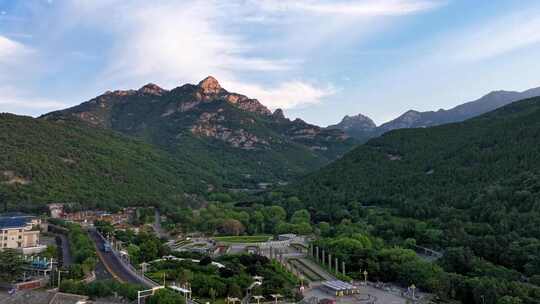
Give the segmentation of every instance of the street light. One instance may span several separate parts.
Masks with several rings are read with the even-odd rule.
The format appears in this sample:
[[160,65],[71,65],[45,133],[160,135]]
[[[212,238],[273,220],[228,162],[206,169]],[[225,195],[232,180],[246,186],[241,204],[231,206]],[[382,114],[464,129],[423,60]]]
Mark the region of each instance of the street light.
[[410,287],[412,291],[412,297],[414,301],[415,298],[415,291],[416,287],[413,283]]
[[260,304],[260,300],[263,299],[264,299],[264,297],[260,295],[256,295],[258,296],[253,296],[253,298],[257,300],[257,304]]
[[274,303],[276,304],[278,303],[278,299],[282,297],[282,295],[278,294],[271,294],[271,297],[275,298],[274,299]]
[[363,271],[364,279],[364,285],[368,286],[367,285],[367,277],[368,273],[367,270],[365,270]]

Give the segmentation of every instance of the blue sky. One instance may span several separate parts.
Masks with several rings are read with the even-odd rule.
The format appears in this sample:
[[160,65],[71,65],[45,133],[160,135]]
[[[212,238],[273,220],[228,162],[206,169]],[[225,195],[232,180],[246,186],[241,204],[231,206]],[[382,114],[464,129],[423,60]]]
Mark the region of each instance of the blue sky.
[[216,76],[224,88],[256,98],[271,108],[283,108],[287,116],[322,125],[337,123],[344,115],[362,113],[381,124],[410,109],[431,110],[451,107],[477,98],[493,90],[523,90],[540,85],[540,1],[444,0],[181,0],[176,1],[64,0],[0,0],[0,111],[34,116],[83,102],[108,90],[137,88],[151,81],[169,90],[186,82],[196,83],[208,75]]

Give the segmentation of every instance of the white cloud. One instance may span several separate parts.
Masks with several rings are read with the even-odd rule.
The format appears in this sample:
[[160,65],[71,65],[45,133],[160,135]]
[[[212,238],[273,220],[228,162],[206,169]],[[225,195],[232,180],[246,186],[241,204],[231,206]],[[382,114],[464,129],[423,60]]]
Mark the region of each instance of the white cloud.
[[0,63],[8,63],[18,57],[28,53],[29,51],[25,46],[15,41],[9,39],[3,36],[0,36]]
[[127,87],[133,87],[150,81],[171,87],[187,82],[195,83],[209,75],[215,76],[227,89],[259,99],[262,103],[271,108],[280,107],[286,109],[320,102],[322,98],[333,93],[333,89],[329,86],[325,88],[317,88],[310,84],[300,81],[286,81],[270,87],[244,80],[237,74],[247,71],[257,73],[285,72],[300,64],[300,61],[288,59],[278,60],[249,56],[252,47],[250,42],[239,36],[221,31],[217,22],[221,13],[218,7],[209,2],[198,1],[189,3],[130,7],[130,13],[124,13],[114,28],[117,37],[111,57],[111,65],[105,70],[103,79],[106,83],[112,81]]
[[540,23],[539,10],[529,10],[531,11],[521,12],[498,18],[491,22],[484,22],[474,27],[469,27],[462,31],[452,34],[444,39],[446,41],[441,43],[440,51],[443,56],[458,61],[475,61],[492,58],[501,55],[530,46],[534,44],[540,43]]
[[211,2],[198,1],[162,5],[134,6],[129,13],[123,14],[116,29],[118,37],[112,56],[111,65],[106,72],[106,77],[118,80],[131,82],[142,79],[148,79],[168,85],[176,85],[182,82],[199,80],[210,74],[215,75],[219,78],[232,78],[236,72],[247,71],[270,72],[289,70],[296,62],[292,60],[273,60],[248,56],[251,46],[249,42],[236,35],[231,34],[219,29],[217,22],[219,12],[217,7]]
[[335,94],[336,90],[333,86],[327,85],[324,87],[314,86],[305,82],[299,81],[294,81],[284,82],[272,87],[267,87],[255,84],[250,84],[232,81],[221,81],[222,85],[228,90],[233,91],[240,92],[252,98],[256,98],[269,108],[274,109],[280,108],[283,109],[288,109],[320,103],[324,98]]
[[258,3],[261,8],[272,11],[298,11],[326,15],[338,15],[361,16],[369,17],[378,16],[398,16],[405,15],[432,9],[441,5],[444,2],[438,1],[416,0],[389,0],[337,1],[305,0],[254,0],[253,2]]

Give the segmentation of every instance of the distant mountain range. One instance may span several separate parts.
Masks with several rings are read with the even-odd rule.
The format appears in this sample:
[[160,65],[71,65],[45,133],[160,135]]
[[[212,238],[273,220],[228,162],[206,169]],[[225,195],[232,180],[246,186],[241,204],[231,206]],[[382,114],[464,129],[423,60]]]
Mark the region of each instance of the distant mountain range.
[[408,128],[417,128],[434,126],[449,123],[459,122],[491,111],[516,101],[533,97],[540,96],[540,87],[521,92],[509,91],[494,91],[476,100],[462,104],[448,110],[441,109],[437,111],[418,112],[420,111],[410,110],[395,119],[376,127],[371,119],[361,114],[354,116],[345,116],[341,122],[327,127],[329,129],[338,129],[343,131],[348,135],[363,141],[380,135],[392,130]]

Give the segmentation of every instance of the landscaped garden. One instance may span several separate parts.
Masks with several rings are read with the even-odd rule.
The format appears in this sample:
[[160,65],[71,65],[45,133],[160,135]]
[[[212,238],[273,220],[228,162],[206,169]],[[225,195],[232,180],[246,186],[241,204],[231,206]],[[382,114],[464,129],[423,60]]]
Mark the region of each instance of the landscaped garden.
[[214,240],[225,243],[254,243],[265,242],[271,239],[273,237],[270,235],[245,235],[241,236],[224,236],[214,237]]
[[147,276],[156,281],[161,282],[165,281],[170,284],[184,285],[189,282],[195,297],[204,300],[214,301],[228,297],[244,298],[248,288],[254,281],[254,276],[263,276],[262,285],[253,289],[251,294],[267,296],[270,300],[270,295],[278,293],[290,298],[295,297],[294,290],[298,283],[294,276],[286,271],[280,264],[265,257],[256,255],[226,255],[214,260],[226,266],[219,268],[211,263],[213,261],[208,257],[202,258],[200,262],[196,263],[189,260],[167,260],[151,263]]

